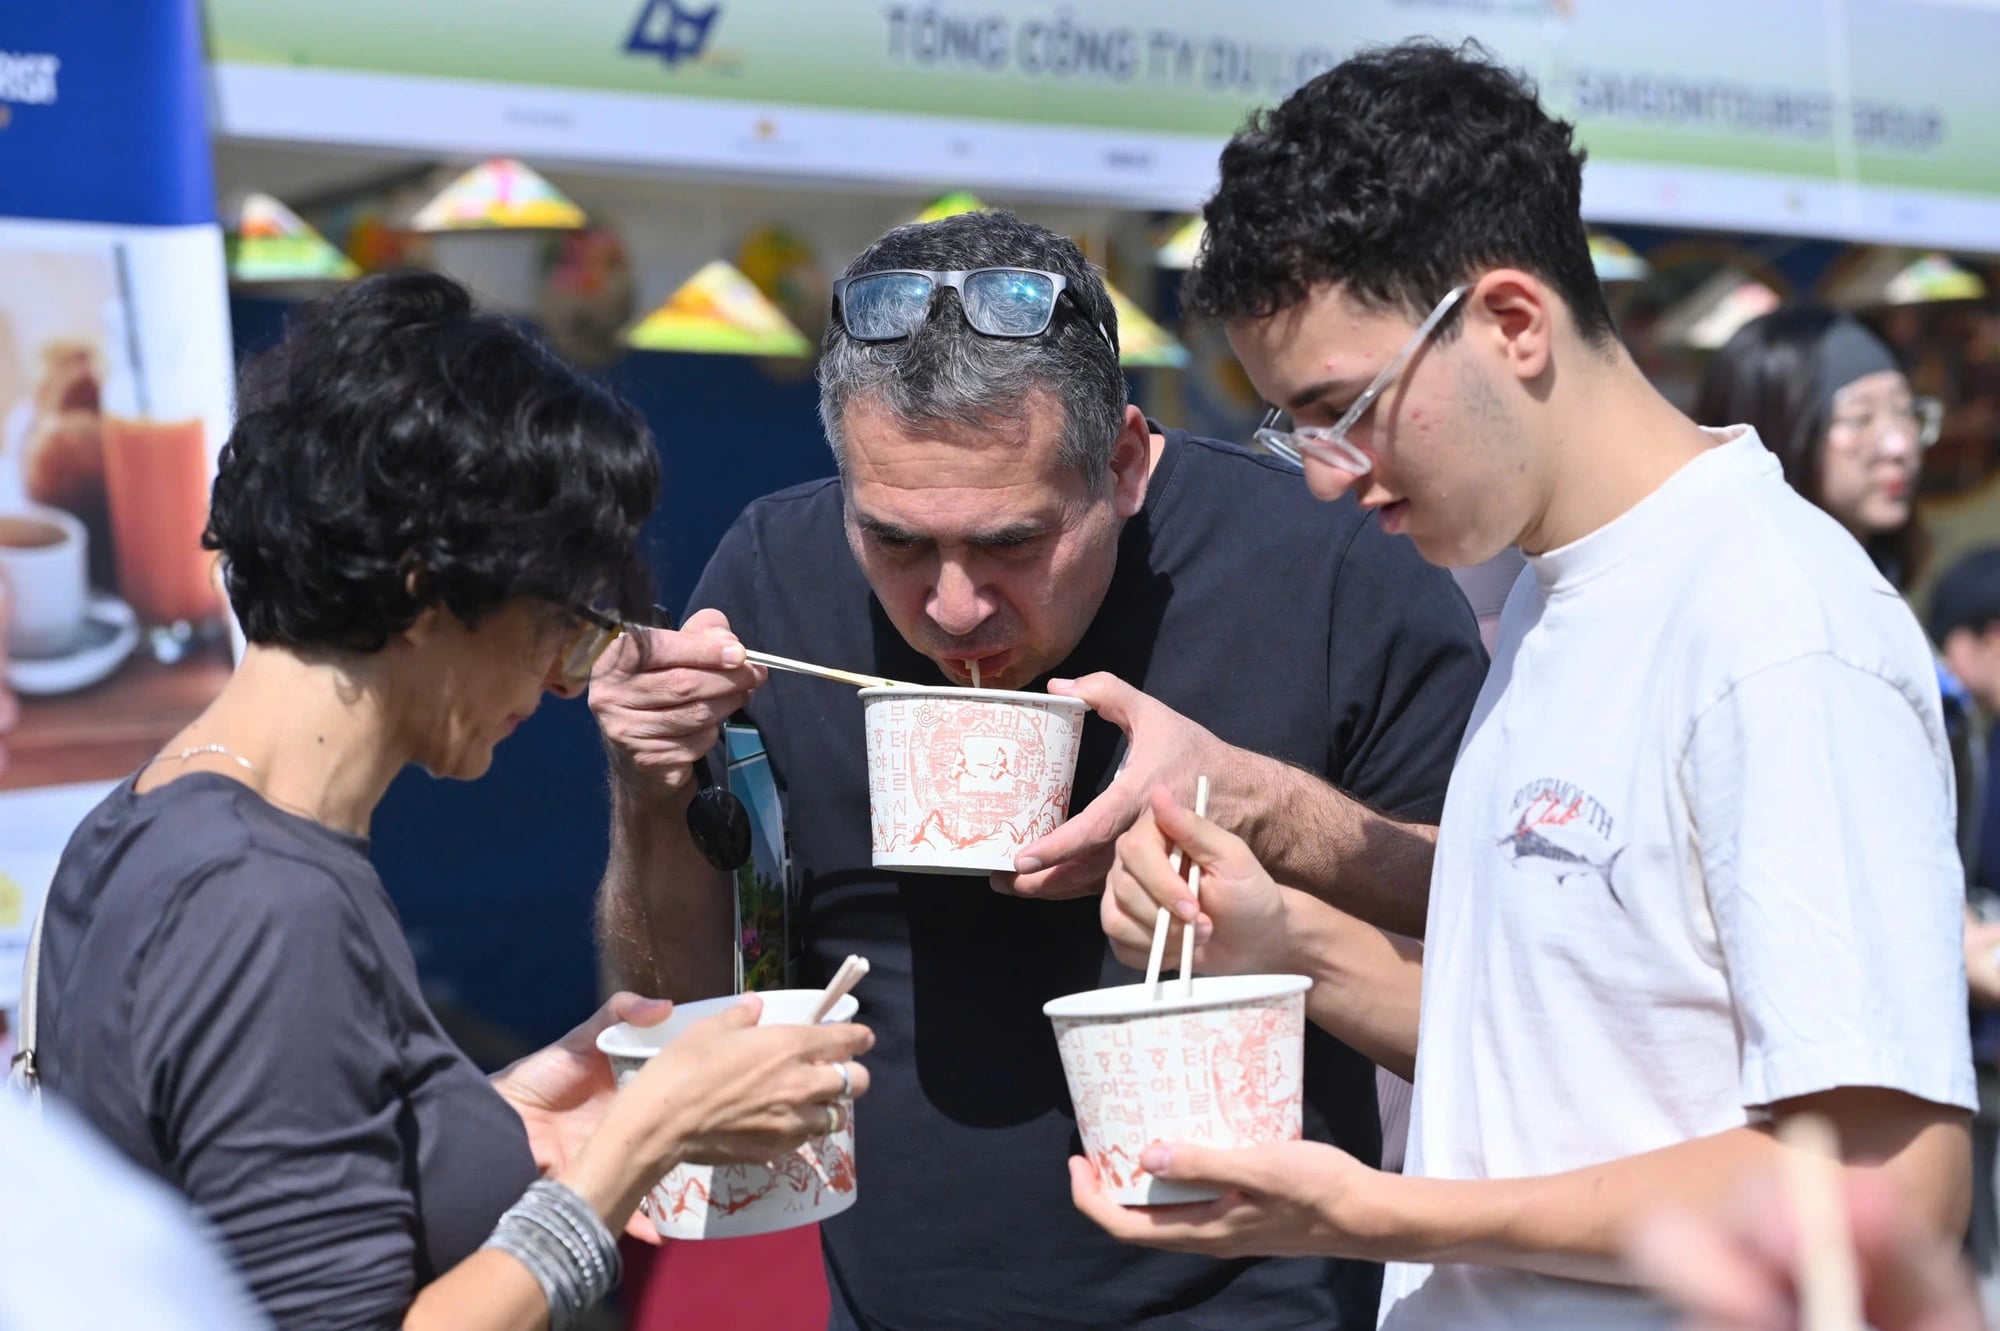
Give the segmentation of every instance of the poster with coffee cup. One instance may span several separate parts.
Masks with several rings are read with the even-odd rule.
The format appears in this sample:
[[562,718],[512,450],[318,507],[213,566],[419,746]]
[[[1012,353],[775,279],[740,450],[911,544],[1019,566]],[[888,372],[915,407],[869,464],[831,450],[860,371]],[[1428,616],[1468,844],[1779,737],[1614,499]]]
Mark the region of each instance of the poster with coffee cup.
[[[5,738],[0,790],[113,780],[125,775],[215,696],[231,666],[227,611],[214,556],[201,547],[216,451],[228,427],[229,375],[225,288],[218,237],[200,231],[99,228],[70,233],[57,224],[0,221],[0,392],[12,384],[15,400],[0,403],[0,580],[6,583],[5,680],[19,702],[14,727]],[[210,337],[188,338],[205,324]]]
[[231,629],[212,558],[200,548],[215,455],[229,427],[232,369],[223,242],[216,217],[197,0],[65,0],[60,6],[10,6],[0,49],[0,400],[0,1011],[14,1005],[25,935],[72,829],[115,783],[135,771],[219,693],[232,667]]

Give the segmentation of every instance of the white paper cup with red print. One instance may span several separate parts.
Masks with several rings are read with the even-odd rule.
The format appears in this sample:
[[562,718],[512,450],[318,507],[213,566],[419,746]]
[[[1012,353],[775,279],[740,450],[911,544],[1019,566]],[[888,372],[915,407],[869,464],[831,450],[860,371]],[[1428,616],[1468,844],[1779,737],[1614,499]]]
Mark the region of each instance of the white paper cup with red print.
[[[730,1238],[766,1234],[818,1222],[846,1211],[858,1200],[852,1101],[844,1102],[840,1129],[807,1142],[770,1167],[740,1164],[675,1166],[648,1195],[645,1206],[662,1238],[683,1239]],[[651,1028],[620,1023],[603,1030],[597,1040],[621,1088],[651,1058],[690,1026],[741,1001],[741,996],[725,996],[676,1005],[669,1019]],[[759,1025],[805,1024],[822,994],[820,990],[779,990],[760,993],[763,1004]],[[851,1021],[859,1005],[851,994],[837,1001],[826,1021]]]
[[975,875],[1012,871],[1017,854],[1067,819],[1087,703],[1055,695],[955,687],[864,688],[873,866],[937,873]]
[[1077,993],[1048,1002],[1043,1011],[1052,1020],[1083,1146],[1108,1196],[1123,1205],[1162,1205],[1215,1199],[1218,1190],[1152,1177],[1139,1164],[1144,1149],[1157,1142],[1188,1142],[1226,1149],[1299,1139],[1302,1133],[1305,996],[1312,982],[1302,975],[1197,976],[1191,997],[1182,997],[1178,979],[1162,983],[1162,1001],[1151,1001],[1144,983]]

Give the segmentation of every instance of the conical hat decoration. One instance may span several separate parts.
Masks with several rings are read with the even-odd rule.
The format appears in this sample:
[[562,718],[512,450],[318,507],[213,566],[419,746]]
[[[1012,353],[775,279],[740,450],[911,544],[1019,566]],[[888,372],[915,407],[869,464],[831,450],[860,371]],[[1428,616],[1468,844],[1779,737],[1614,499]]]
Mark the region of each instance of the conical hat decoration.
[[1961,266],[1942,254],[1933,253],[1919,256],[1890,279],[1884,288],[1885,304],[1904,305],[1976,300],[1983,299],[1987,293],[1986,283],[1975,273]]
[[585,213],[539,174],[515,159],[494,158],[466,172],[421,208],[412,220],[412,229],[421,232],[438,232],[513,229],[578,229],[585,224]]
[[988,210],[988,205],[971,193],[963,191],[954,191],[939,197],[911,219],[911,223],[927,223],[966,213]]
[[727,262],[716,260],[704,266],[628,334],[627,345],[643,350],[800,357],[812,354],[812,344],[743,274]]
[[1836,261],[1821,280],[1820,289],[1828,303],[1842,309],[1859,310],[1984,299],[1988,286],[1981,276],[1940,253],[1922,253],[1895,247],[1868,247],[1849,251]]
[[1650,265],[1623,241],[1605,233],[1593,232],[1588,237],[1589,250],[1597,278],[1604,283],[1642,281],[1651,273]]
[[1107,283],[1106,288],[1117,315],[1121,365],[1137,367],[1183,368],[1188,364],[1189,354],[1184,346],[1119,290]]
[[1155,253],[1156,262],[1165,268],[1177,270],[1191,269],[1195,263],[1205,231],[1205,224],[1201,216],[1195,215],[1179,225]]
[[360,268],[283,203],[266,194],[252,193],[245,198],[235,227],[224,239],[230,279],[243,283],[264,283],[347,280],[359,275]]
[[1700,284],[1694,291],[1661,314],[1653,334],[1661,344],[1707,350],[1719,349],[1748,321],[1775,310],[1783,302],[1779,292],[1735,265],[1725,265]]

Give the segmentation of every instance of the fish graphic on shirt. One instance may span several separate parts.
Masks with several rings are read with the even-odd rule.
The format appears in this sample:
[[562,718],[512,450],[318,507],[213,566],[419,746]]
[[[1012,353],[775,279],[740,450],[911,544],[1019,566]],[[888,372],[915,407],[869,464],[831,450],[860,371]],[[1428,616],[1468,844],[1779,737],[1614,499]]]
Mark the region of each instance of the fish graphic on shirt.
[[1496,843],[1512,862],[1534,861],[1551,870],[1559,885],[1574,877],[1594,877],[1601,881],[1615,904],[1624,907],[1613,881],[1615,867],[1625,847],[1620,847],[1601,861],[1560,844],[1546,831],[1566,826],[1575,820],[1581,804],[1581,797],[1565,805],[1550,798],[1536,799],[1520,816],[1512,832],[1497,839]]

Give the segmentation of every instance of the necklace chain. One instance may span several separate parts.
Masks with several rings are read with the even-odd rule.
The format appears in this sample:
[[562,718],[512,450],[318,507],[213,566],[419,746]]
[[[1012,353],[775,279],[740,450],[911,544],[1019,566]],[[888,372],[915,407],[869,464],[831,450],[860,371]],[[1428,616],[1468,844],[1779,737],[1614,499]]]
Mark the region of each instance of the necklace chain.
[[206,754],[215,754],[229,758],[253,773],[258,770],[251,761],[223,745],[215,743],[209,743],[188,748],[173,754],[162,755],[160,760],[184,762],[192,758]]
[[[248,759],[219,743],[208,743],[187,748],[175,753],[161,755],[156,761],[184,762],[195,757],[212,754],[228,758],[253,774],[260,774],[258,767]],[[309,809],[282,801],[253,785],[251,789],[267,802],[293,815],[318,823],[326,824],[326,819]]]

